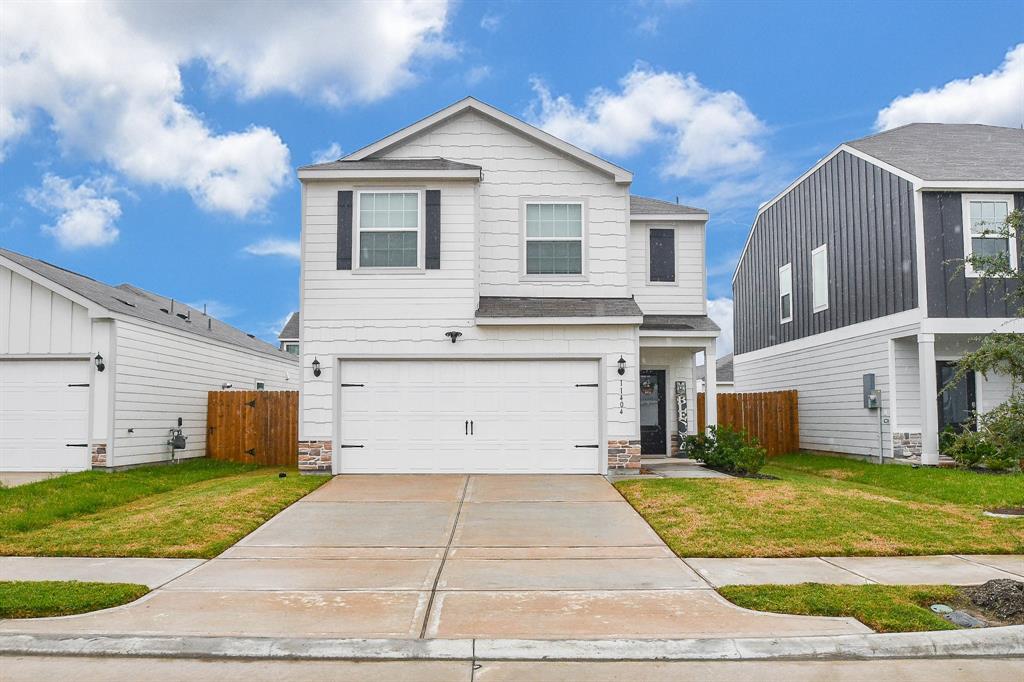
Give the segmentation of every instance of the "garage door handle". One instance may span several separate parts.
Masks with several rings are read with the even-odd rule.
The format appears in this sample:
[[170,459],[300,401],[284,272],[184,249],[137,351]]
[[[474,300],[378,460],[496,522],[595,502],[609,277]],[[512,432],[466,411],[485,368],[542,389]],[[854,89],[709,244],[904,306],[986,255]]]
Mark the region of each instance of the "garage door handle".
[[65,447],[88,447],[88,443],[69,443],[65,445],[67,446]]
[[469,435],[469,422],[470,421],[466,420],[464,426],[465,431],[465,435]]
[[69,387],[88,387],[91,385],[88,383],[70,383],[66,385]]
[[594,383],[578,383],[574,385],[576,386],[574,387],[598,387],[599,385],[600,384]]
[[592,444],[594,445],[575,445],[576,448],[596,448],[594,449],[601,447],[597,444]]

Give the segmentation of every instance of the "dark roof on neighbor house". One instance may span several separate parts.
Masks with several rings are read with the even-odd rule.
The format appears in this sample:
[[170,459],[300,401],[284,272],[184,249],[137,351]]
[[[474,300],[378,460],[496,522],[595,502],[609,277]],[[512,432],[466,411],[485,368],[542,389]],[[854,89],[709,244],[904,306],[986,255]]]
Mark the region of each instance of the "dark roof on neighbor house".
[[939,181],[1009,181],[1024,180],[1024,129],[970,124],[914,123],[845,143],[849,146],[924,180]]
[[430,158],[388,159],[340,160],[303,166],[297,170],[419,170],[436,171],[459,170],[481,170],[480,166],[458,162],[438,157]]
[[677,214],[681,215],[692,214],[706,214],[707,210],[652,198],[630,195],[630,211],[631,215],[660,215]]
[[706,315],[644,315],[643,322],[640,327],[641,330],[682,331],[705,331],[712,332],[721,330],[717,324]]
[[[718,359],[716,363],[716,371],[717,383],[734,383],[733,360],[733,355],[731,353]],[[705,365],[700,365],[695,368],[695,374],[697,379],[706,379]]]
[[0,254],[21,266],[113,312],[140,319],[249,350],[297,362],[297,358],[281,351],[276,347],[221,321],[205,315],[202,311],[179,302],[128,284],[112,286],[34,258],[1,248]]
[[300,321],[299,312],[296,311],[292,313],[288,320],[277,337],[281,340],[291,340],[299,338],[299,329]]
[[643,312],[632,298],[505,297],[491,296],[481,296],[476,314],[477,318],[586,317],[639,317]]

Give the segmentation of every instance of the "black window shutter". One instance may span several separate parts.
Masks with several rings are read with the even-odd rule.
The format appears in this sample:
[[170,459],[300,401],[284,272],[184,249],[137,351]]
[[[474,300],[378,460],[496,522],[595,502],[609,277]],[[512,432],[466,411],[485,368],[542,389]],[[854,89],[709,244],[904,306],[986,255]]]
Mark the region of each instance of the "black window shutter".
[[440,190],[427,190],[425,198],[425,263],[426,269],[440,269],[441,241],[441,221]]
[[337,270],[352,270],[353,222],[353,192],[349,190],[338,191],[337,230]]
[[650,282],[675,282],[675,229],[651,229],[649,254],[650,262]]

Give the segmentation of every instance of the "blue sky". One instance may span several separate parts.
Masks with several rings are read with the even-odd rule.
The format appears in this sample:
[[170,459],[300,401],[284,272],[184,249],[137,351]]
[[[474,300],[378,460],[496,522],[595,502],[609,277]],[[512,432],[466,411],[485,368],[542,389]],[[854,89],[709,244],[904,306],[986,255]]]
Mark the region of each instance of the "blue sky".
[[731,272],[757,207],[839,143],[915,119],[1020,126],[1024,117],[1024,28],[1024,2],[914,3],[626,2],[620,3],[446,2],[259,5],[160,2],[48,6],[7,2],[2,21],[0,93],[0,244],[115,284],[127,281],[192,304],[209,303],[214,314],[268,339],[298,302],[298,261],[292,256],[299,229],[299,191],[293,167],[351,151],[463,97],[474,96],[576,142],[635,172],[634,193],[695,204],[711,209],[708,240],[709,295],[716,316],[728,320]]

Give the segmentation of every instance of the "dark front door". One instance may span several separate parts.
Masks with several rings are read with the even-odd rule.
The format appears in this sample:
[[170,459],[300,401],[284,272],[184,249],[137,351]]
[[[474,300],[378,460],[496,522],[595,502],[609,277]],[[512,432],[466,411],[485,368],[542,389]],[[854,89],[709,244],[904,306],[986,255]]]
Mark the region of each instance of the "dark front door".
[[640,398],[641,454],[646,455],[666,454],[666,372],[662,370],[640,370]]
[[939,426],[940,433],[947,427],[951,427],[957,431],[976,428],[976,423],[974,415],[976,407],[976,388],[975,375],[973,371],[969,372],[955,384],[946,388],[956,373],[958,363],[949,361],[941,361],[937,363],[938,406]]

